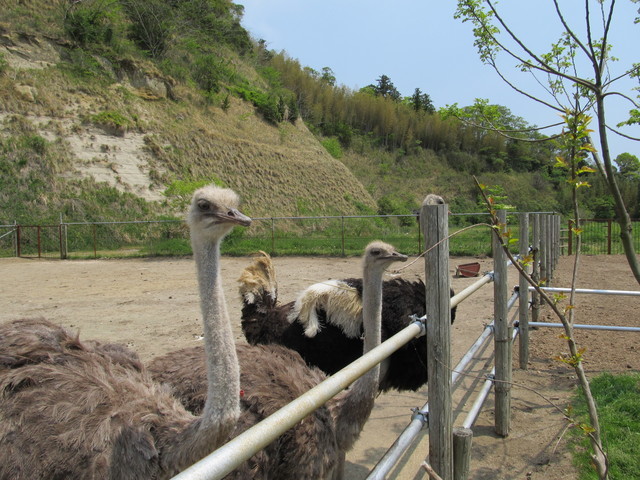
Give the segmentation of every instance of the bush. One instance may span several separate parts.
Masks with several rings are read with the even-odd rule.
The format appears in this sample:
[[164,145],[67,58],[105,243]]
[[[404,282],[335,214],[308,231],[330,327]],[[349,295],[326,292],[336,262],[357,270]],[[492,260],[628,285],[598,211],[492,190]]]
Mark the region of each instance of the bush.
[[89,2],[75,3],[72,9],[66,12],[63,24],[64,31],[73,41],[82,46],[99,43],[105,43],[109,44],[113,39],[113,26],[108,9],[113,7],[109,4],[98,1]]
[[328,138],[321,141],[321,143],[323,146],[333,158],[338,159],[342,158],[343,152],[340,143],[337,138]]
[[193,67],[193,78],[201,89],[207,92],[218,93],[223,83],[232,82],[235,76],[235,72],[228,67],[229,62],[221,58],[214,54],[206,54],[198,57],[195,61]]
[[4,74],[8,69],[8,63],[5,58],[4,55],[5,54],[0,53],[0,75]]
[[597,219],[606,219],[615,218],[615,208],[613,199],[610,197],[599,197],[594,199],[591,206],[593,213],[593,217]]
[[173,28],[172,21],[172,11],[170,7],[166,2],[157,0],[120,0],[131,22],[129,33],[130,37],[139,47],[148,52],[151,57],[156,58],[162,57],[168,48]]
[[131,124],[130,120],[118,112],[114,111],[105,111],[91,116],[91,121],[96,124],[106,128],[119,135],[124,135]]

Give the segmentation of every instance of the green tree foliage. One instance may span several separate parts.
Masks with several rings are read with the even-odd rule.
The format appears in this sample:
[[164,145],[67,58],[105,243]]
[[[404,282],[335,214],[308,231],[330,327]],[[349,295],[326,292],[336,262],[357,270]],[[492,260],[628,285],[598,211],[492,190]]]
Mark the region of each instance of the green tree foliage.
[[118,6],[115,2],[106,0],[91,0],[87,2],[78,2],[70,3],[64,12],[63,27],[66,34],[71,40],[80,46],[86,47],[90,45],[103,43],[108,44],[112,43],[114,32],[114,17],[117,12]]
[[436,109],[431,100],[430,96],[427,94],[422,92],[420,88],[415,88],[413,95],[409,97],[405,97],[404,101],[412,107],[414,111],[419,112],[423,111],[431,114],[435,113]]
[[[477,173],[481,171],[535,171],[552,164],[553,152],[550,146],[538,143],[525,142],[516,137],[509,139],[464,123],[452,115],[428,113],[433,106],[428,95],[418,89],[414,90],[413,100],[397,101],[393,92],[397,91],[388,76],[382,75],[376,85],[372,84],[357,91],[323,81],[323,75],[310,68],[303,68],[297,60],[289,58],[284,51],[273,55],[267,64],[280,73],[281,85],[294,93],[301,117],[323,135],[337,137],[345,147],[350,145],[354,135],[366,135],[376,145],[390,151],[399,149],[410,154],[425,149],[443,154],[453,168],[461,172]],[[522,128],[527,122],[513,115],[506,107],[486,103],[485,107],[504,124],[508,124],[514,129]],[[535,132],[518,134],[524,140],[538,139],[543,136]],[[474,105],[463,109],[480,116]],[[416,105],[422,110],[416,112]]]
[[162,0],[121,0],[120,2],[128,16],[131,22],[129,32],[130,38],[141,48],[147,52],[152,58],[161,58],[167,51],[172,33],[176,27],[173,21],[173,15],[170,5],[166,2]]
[[390,99],[394,101],[399,101],[401,97],[400,93],[393,84],[388,76],[382,74],[377,80],[377,84],[371,86],[375,94],[375,95]]
[[614,161],[617,164],[620,175],[627,178],[637,179],[640,178],[640,160],[634,155],[624,152],[626,153],[619,154]]

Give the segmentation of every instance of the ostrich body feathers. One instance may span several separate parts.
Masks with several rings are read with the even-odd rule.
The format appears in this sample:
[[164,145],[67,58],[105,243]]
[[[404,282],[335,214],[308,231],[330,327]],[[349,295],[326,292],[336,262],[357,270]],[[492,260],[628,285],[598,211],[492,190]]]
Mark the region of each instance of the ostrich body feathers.
[[169,478],[190,464],[188,459],[171,458],[170,449],[179,431],[178,440],[188,442],[189,434],[198,427],[198,421],[172,395],[169,389],[157,383],[145,372],[135,354],[127,349],[97,342],[81,342],[78,336],[61,327],[42,319],[25,319],[0,325],[0,401],[2,405],[2,421],[0,425],[0,479],[74,478],[85,479],[107,478],[122,479],[147,478],[152,479]]
[[[362,278],[354,278],[318,283],[309,287],[299,294],[296,301],[278,305],[276,273],[270,258],[265,252],[252,263],[239,278],[239,290],[243,301],[242,314],[242,329],[247,341],[252,344],[281,344],[297,351],[308,364],[315,366],[330,375],[338,371],[362,355]],[[412,313],[420,317],[425,314],[426,296],[424,283],[421,279],[411,280],[396,278],[383,282],[382,326],[382,341],[386,340],[410,324]],[[427,382],[426,345],[424,337],[412,340],[390,356],[385,366],[386,370],[380,381],[379,388],[381,392],[392,389],[416,391]],[[328,299],[338,291],[337,300]],[[455,307],[451,313],[452,323],[455,318]]]
[[[235,437],[304,393],[325,379],[325,375],[318,369],[309,369],[298,353],[278,345],[262,345],[254,346],[238,344],[236,348],[240,363],[241,413],[237,426],[231,436]],[[327,407],[323,406],[296,425],[225,478],[230,479],[273,479],[292,480],[302,478],[330,478],[338,459],[336,440],[332,434],[333,421]],[[153,360],[148,367],[153,378],[157,381],[171,386],[174,394],[187,409],[197,415],[202,410],[206,397],[206,368],[203,345],[198,345],[180,350]]]

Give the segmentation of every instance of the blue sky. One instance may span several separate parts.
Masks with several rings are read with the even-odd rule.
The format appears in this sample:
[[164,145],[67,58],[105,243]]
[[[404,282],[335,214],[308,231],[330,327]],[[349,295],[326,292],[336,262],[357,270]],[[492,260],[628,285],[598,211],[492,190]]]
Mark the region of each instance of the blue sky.
[[[338,83],[354,89],[375,83],[382,74],[387,75],[403,96],[410,96],[417,87],[429,95],[437,108],[456,103],[460,106],[471,105],[476,98],[487,98],[492,103],[503,105],[532,124],[541,126],[561,121],[556,113],[531,101],[514,91],[500,79],[493,69],[482,64],[478,58],[470,25],[453,18],[456,2],[448,0],[398,0],[394,2],[374,0],[235,0],[245,7],[243,26],[257,39],[266,39],[269,50],[285,50],[290,57],[298,59],[301,64],[321,71],[323,67],[331,67]],[[558,23],[554,13],[543,7],[551,1],[507,0],[498,4],[510,24],[526,42],[539,48],[538,53],[548,50],[548,46],[557,39]],[[614,55],[622,60],[614,65],[618,70],[640,60],[640,26],[632,23],[640,4],[625,0],[618,0],[616,21],[611,40]],[[612,158],[623,152],[628,152],[640,157],[640,142],[627,141],[610,134]],[[614,123],[621,121],[631,107],[614,101],[606,111]],[[582,31],[584,11],[582,2],[561,0],[561,4],[579,5],[570,20],[577,31]],[[531,88],[540,91],[539,85],[529,76],[520,79]],[[637,126],[623,130],[628,135],[640,137],[640,130]],[[632,86],[639,86],[637,82],[625,84],[625,92],[634,96],[638,94],[629,90]],[[517,70],[505,66],[504,71],[516,78]]]

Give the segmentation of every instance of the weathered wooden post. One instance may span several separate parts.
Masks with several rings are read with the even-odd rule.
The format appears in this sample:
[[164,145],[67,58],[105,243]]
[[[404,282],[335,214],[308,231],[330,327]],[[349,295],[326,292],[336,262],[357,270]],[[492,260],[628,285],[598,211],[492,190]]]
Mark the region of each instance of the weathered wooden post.
[[420,222],[425,240],[425,274],[426,292],[428,389],[429,395],[429,462],[435,471],[445,480],[451,480],[453,475],[453,448],[451,391],[450,302],[449,270],[448,263],[449,252],[448,231],[448,205],[422,205]]
[[471,448],[473,436],[473,432],[471,429],[462,427],[455,427],[453,433],[454,466],[454,480],[467,480],[469,474],[471,453]]
[[553,229],[553,214],[549,213],[546,217],[547,238],[545,240],[547,244],[546,254],[547,258],[547,277],[550,284],[553,277],[553,244],[554,240]]
[[556,242],[555,246],[554,271],[557,266],[561,255],[561,215],[557,214],[554,216],[555,220]]
[[[533,257],[532,280],[536,283],[538,283],[540,278],[540,256],[539,252],[540,248],[540,214],[534,214],[533,219],[533,226],[532,230],[533,242],[532,240]],[[538,292],[534,291],[531,298],[532,302],[532,310],[531,318],[532,322],[537,322],[539,318],[539,311],[540,305]]]
[[[520,368],[526,370],[529,356],[529,289],[528,291],[529,284],[524,275],[520,274],[519,279],[519,326],[520,330],[519,339],[519,362]],[[519,251],[521,262],[529,255],[529,217],[528,213],[521,213],[520,218],[519,245]],[[528,268],[523,265],[523,268]]]
[[539,224],[540,232],[539,236],[540,242],[538,247],[540,264],[539,267],[539,281],[548,284],[547,258],[547,252],[548,242],[547,244],[546,214],[541,214],[540,217],[540,226]]
[[493,241],[494,275],[494,320],[495,370],[496,370],[494,387],[495,397],[495,431],[499,436],[508,436],[510,428],[511,381],[512,377],[511,370],[512,355],[511,340],[511,328],[509,324],[507,306],[508,299],[507,284],[507,268],[506,257],[498,237],[506,231],[506,210],[498,210],[497,215],[499,223],[498,229],[494,230]]

